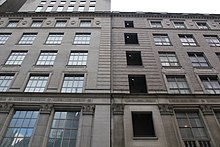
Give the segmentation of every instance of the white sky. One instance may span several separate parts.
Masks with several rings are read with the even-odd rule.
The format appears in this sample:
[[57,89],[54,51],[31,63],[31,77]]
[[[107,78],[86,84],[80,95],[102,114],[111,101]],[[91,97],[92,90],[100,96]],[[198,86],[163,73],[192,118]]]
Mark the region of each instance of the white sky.
[[111,6],[111,11],[131,12],[141,11],[146,12],[161,12],[180,13],[201,13],[216,14],[220,14],[220,0],[207,0],[209,1],[203,0],[111,0],[112,5]]

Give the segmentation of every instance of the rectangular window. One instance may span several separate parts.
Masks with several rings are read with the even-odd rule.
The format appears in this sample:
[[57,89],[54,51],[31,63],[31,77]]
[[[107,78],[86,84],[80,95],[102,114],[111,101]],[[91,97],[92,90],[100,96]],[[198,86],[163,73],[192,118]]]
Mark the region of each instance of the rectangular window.
[[199,29],[209,29],[208,24],[205,22],[196,22],[197,25]]
[[46,44],[51,45],[57,45],[61,44],[64,34],[65,33],[49,33],[49,35],[47,39]]
[[85,5],[86,3],[86,1],[80,1],[80,5]]
[[89,11],[90,12],[94,12],[95,10],[95,6],[89,6],[88,12]]
[[206,59],[204,54],[202,53],[188,53],[189,56],[192,63],[193,67],[209,67],[209,65],[207,59]]
[[44,92],[45,90],[48,79],[49,76],[47,75],[31,75],[24,91],[25,92]]
[[131,93],[147,93],[147,91],[146,80],[145,75],[128,75],[129,85],[130,94]]
[[124,22],[125,24],[125,28],[133,28],[134,26],[134,25],[133,21],[126,21]]
[[187,94],[191,93],[190,90],[190,89],[184,76],[172,76],[170,75],[165,77],[167,77],[168,86],[170,93],[177,94]]
[[74,10],[74,6],[68,6],[67,11],[68,12],[73,12]]
[[217,56],[220,60],[220,53],[216,53]]
[[55,5],[56,3],[56,1],[51,1],[50,3],[51,5]]
[[9,27],[17,27],[17,26],[19,22],[20,21],[9,21],[8,25],[6,26]]
[[162,46],[170,46],[171,44],[170,40],[167,34],[153,34],[154,41],[155,45]]
[[95,5],[96,3],[96,1],[90,1],[90,5]]
[[58,12],[62,12],[62,11],[64,7],[62,6],[58,6],[56,11]]
[[76,44],[81,45],[81,44],[85,45],[89,45],[90,43],[90,41],[91,33],[76,33],[74,40],[74,44]]
[[214,46],[219,47],[220,45],[220,41],[218,36],[216,35],[204,35],[205,38],[208,43],[211,47],[213,46],[216,47]]
[[29,45],[33,44],[34,41],[37,35],[37,33],[23,33],[23,34],[19,42],[18,43],[18,44],[23,45]]
[[58,112],[56,111],[54,115],[53,121],[52,124],[50,131],[47,147],[75,147],[76,145],[76,141],[78,129],[79,124],[80,112]]
[[31,27],[41,27],[43,23],[43,21],[41,20],[34,20],[31,25]]
[[196,40],[194,39],[193,35],[179,35],[180,40],[183,46],[197,46]]
[[85,7],[83,6],[79,6],[78,9],[79,12],[83,12]]
[[63,93],[82,93],[83,91],[84,75],[66,75],[65,74],[64,79],[61,91]]
[[56,27],[65,27],[67,23],[67,21],[65,20],[57,20],[55,26]]
[[46,1],[41,1],[40,3],[41,5],[45,5],[46,3]]
[[46,10],[46,12],[51,12],[53,8],[53,6],[48,6]]
[[80,27],[91,27],[91,20],[81,20],[80,23]]
[[39,113],[38,111],[15,111],[15,112],[10,122],[5,135],[0,146],[3,147],[24,147],[28,147],[28,146],[30,139],[32,136],[34,129]]
[[70,1],[71,6],[72,5],[75,5],[76,3],[76,1]]
[[6,92],[8,90],[12,80],[14,77],[14,75],[10,74],[7,75],[3,74],[1,75],[0,76],[0,92]]
[[185,22],[174,22],[174,27],[178,29],[185,29],[186,27],[184,23]]
[[141,52],[139,51],[126,51],[127,65],[142,65]]
[[72,51],[69,58],[68,65],[86,65],[87,63],[87,58],[88,52],[86,51]]
[[139,44],[138,39],[137,33],[124,33],[125,44]]
[[37,61],[36,65],[53,65],[57,55],[57,51],[42,51],[40,54],[40,55]]
[[8,59],[5,64],[6,65],[21,65],[27,53],[27,51],[12,51]]
[[181,136],[183,140],[186,147],[194,147],[198,146],[195,144],[199,144],[200,147],[211,147],[207,133],[203,122],[198,112],[176,112],[176,117],[178,124]]
[[220,85],[219,80],[217,76],[200,76],[200,78],[207,93],[208,92],[210,94],[220,94]]
[[43,6],[38,6],[35,11],[36,12],[41,12],[43,8]]
[[180,66],[180,65],[177,58],[175,53],[173,52],[159,52],[159,56],[160,58],[161,64],[163,67],[174,66]]
[[217,119],[219,124],[220,124],[220,112],[219,111],[215,111],[215,115]]
[[0,33],[0,45],[4,45],[8,39],[10,37],[11,33]]
[[132,116],[133,132],[133,136],[136,137],[155,137],[154,125],[153,124],[152,112],[132,112]]
[[150,21],[151,27],[154,28],[162,28],[162,26],[161,21]]
[[61,5],[65,5],[66,3],[66,1],[61,1],[60,3]]

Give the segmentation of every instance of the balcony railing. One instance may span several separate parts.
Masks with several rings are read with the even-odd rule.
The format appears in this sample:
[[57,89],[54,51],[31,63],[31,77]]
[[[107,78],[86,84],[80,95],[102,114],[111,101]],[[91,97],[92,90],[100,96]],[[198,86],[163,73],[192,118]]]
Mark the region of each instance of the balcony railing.
[[210,141],[208,140],[184,140],[185,147],[211,147]]

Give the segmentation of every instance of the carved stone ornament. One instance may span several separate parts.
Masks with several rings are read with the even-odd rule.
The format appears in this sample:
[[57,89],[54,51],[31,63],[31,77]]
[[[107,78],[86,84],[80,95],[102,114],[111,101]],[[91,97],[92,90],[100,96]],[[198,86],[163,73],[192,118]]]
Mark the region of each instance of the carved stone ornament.
[[41,106],[40,113],[43,114],[41,113],[46,114],[50,114],[53,106],[52,104],[42,104]]
[[94,114],[95,106],[96,105],[86,105],[82,106],[82,109],[83,115],[93,115]]
[[200,105],[200,108],[204,115],[213,115],[213,113],[212,106],[208,105]]
[[3,113],[9,113],[13,105],[8,103],[1,103],[0,106],[0,112]]
[[160,111],[161,115],[173,115],[173,106],[168,104],[161,104],[158,106]]
[[96,25],[100,25],[100,21],[96,21]]
[[123,115],[124,113],[124,105],[120,104],[114,104],[112,107],[113,114],[116,115]]

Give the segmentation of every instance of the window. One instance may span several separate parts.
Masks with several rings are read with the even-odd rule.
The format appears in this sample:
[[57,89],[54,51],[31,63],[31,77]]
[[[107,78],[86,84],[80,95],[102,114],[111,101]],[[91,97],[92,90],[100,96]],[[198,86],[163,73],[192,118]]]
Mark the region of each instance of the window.
[[51,5],[55,5],[56,3],[56,1],[51,1],[50,3]]
[[220,60],[220,53],[216,53],[216,54]]
[[183,46],[197,46],[197,44],[194,38],[193,39],[193,35],[179,35],[180,39],[180,41],[181,41]]
[[45,90],[48,79],[48,75],[31,75],[24,91],[25,92],[44,92]]
[[47,147],[75,147],[76,143],[77,134],[79,122],[80,112],[58,112],[56,111],[54,115],[53,121],[52,124],[50,131]]
[[80,1],[80,5],[85,5],[86,3],[86,1]]
[[124,33],[125,43],[126,44],[139,44],[138,39],[137,33]]
[[86,45],[90,44],[90,41],[91,33],[76,33],[74,40],[74,44],[82,44]]
[[61,1],[60,3],[61,5],[65,5],[66,3],[66,1]]
[[67,11],[68,12],[73,12],[74,10],[74,6],[68,6]]
[[170,93],[177,94],[187,94],[191,93],[187,83],[185,77],[180,75],[181,76],[169,76],[171,75],[165,77],[167,77],[168,86]]
[[76,1],[70,1],[71,6],[72,5],[75,5]]
[[142,65],[141,52],[139,51],[126,51],[127,65]]
[[64,34],[65,33],[49,33],[49,35],[47,39],[46,44],[57,45],[61,44]]
[[9,27],[17,27],[19,21],[9,21],[8,25],[6,26]]
[[65,74],[64,79],[61,91],[63,93],[82,93],[83,91],[84,75],[66,75]]
[[42,20],[34,20],[31,25],[31,27],[41,27],[43,22]]
[[151,27],[154,28],[162,28],[162,25],[160,21],[151,21],[150,24],[151,22]]
[[173,52],[159,52],[159,56],[160,58],[161,64],[163,67],[174,66],[180,66],[180,65],[177,58],[175,53]]
[[15,75],[9,74],[7,75],[3,74],[5,75],[1,74],[0,77],[0,92],[6,92],[8,90],[12,80],[14,76]]
[[128,75],[129,85],[130,93],[147,93],[147,89],[145,75]]
[[220,123],[220,112],[219,111],[215,111],[215,115],[219,123]]
[[220,45],[220,41],[217,35],[204,35],[204,36],[206,40],[210,46],[214,46],[219,47]]
[[125,21],[124,24],[125,22],[125,27],[128,28],[133,28],[134,26],[133,21]]
[[211,94],[220,94],[220,84],[217,76],[200,76],[200,78],[206,91],[207,92]]
[[185,22],[174,22],[175,29],[176,28],[181,29],[185,29],[186,27],[184,23]]
[[155,45],[162,46],[170,46],[171,44],[170,40],[167,34],[153,34],[154,41]]
[[96,1],[90,1],[90,5],[95,5],[96,3]]
[[10,37],[11,33],[0,33],[0,45],[4,45],[8,39]]
[[176,117],[181,136],[184,142],[185,146],[186,147],[194,147],[198,146],[195,144],[199,144],[200,147],[211,147],[210,142],[206,140],[209,140],[205,128],[204,124],[201,118],[200,117],[198,112],[176,112]]
[[196,23],[199,29],[209,29],[209,28],[206,22],[198,22]]
[[91,20],[81,20],[80,23],[80,27],[91,27]]
[[95,10],[95,6],[89,6],[88,12],[89,11],[90,12],[94,12]]
[[84,10],[84,6],[79,6],[78,9],[79,12],[83,12]]
[[8,127],[5,135],[0,146],[3,147],[3,146],[6,147],[18,147],[16,146],[28,147],[29,142],[33,132],[39,112],[37,111],[15,111],[15,112],[12,118]]
[[58,6],[56,11],[58,12],[62,12],[62,11],[64,7],[62,6]]
[[136,137],[155,137],[154,124],[153,126],[152,112],[132,112],[132,116],[133,132],[133,136]]
[[38,6],[35,11],[36,12],[41,12],[43,8],[43,6]]
[[193,67],[209,67],[208,61],[206,59],[203,53],[188,53],[189,56],[192,63]]
[[19,42],[18,43],[18,44],[23,45],[29,45],[33,44],[34,41],[37,35],[37,33],[23,33],[23,34]]
[[88,52],[86,51],[72,51],[69,58],[68,65],[86,65],[87,63],[87,58]]
[[27,51],[12,51],[8,59],[5,64],[6,65],[21,65],[27,53]]
[[46,1],[41,1],[40,4],[42,5],[46,4]]
[[57,20],[55,26],[56,27],[65,27],[67,23],[67,21],[65,20]]
[[40,55],[37,61],[36,65],[53,65],[57,55],[57,51],[42,51],[40,54]]
[[46,10],[46,12],[51,12],[53,8],[53,6],[48,6]]

